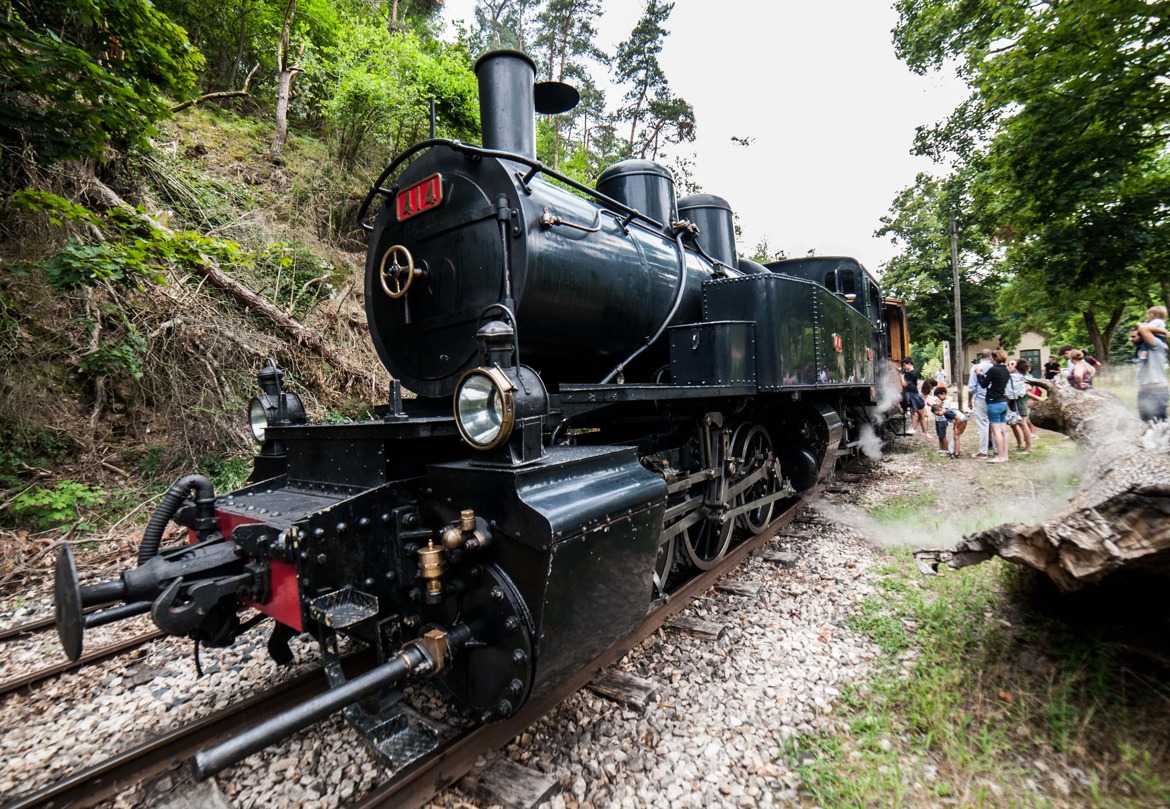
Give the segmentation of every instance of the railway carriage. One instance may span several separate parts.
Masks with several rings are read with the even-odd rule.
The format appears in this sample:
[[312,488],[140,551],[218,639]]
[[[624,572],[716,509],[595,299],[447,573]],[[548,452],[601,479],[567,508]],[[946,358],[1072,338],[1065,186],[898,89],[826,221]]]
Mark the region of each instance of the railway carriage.
[[[564,112],[577,93],[561,84],[534,84],[534,64],[524,54],[497,50],[478,60],[484,145],[432,138],[403,153],[373,185],[362,213],[378,204],[370,229],[365,295],[371,339],[393,380],[392,397],[372,421],[311,425],[273,363],[261,370],[249,420],[260,449],[249,486],[220,495],[198,474],[181,479],[165,496],[146,529],[137,565],[112,582],[81,588],[67,547],[58,559],[57,612],[63,644],[70,657],[80,656],[84,627],[147,611],[165,631],[219,647],[271,617],[270,654],[290,661],[289,638],[304,631],[317,637],[334,690],[312,707],[204,752],[195,763],[204,776],[342,706],[361,735],[400,768],[435,748],[443,728],[401,704],[401,685],[424,678],[470,723],[490,723],[551,690],[628,632],[678,579],[717,566],[737,539],[766,529],[777,507],[815,488],[879,421],[877,387],[887,373],[891,339],[905,332],[900,309],[853,258],[818,257],[761,265],[737,256],[731,206],[706,193],[677,199],[669,170],[647,160],[627,160],[607,169],[593,189],[544,167],[535,157],[535,112]],[[358,680],[345,681],[338,651],[345,636],[373,649],[378,665]],[[190,529],[190,543],[163,548],[163,534],[172,521]],[[112,601],[123,603],[83,617],[83,608]]]

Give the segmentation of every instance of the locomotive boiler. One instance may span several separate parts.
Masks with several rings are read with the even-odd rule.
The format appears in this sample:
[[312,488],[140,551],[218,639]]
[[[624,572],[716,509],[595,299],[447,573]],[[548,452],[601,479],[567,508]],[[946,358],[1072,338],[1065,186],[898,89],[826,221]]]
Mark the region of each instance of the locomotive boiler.
[[[764,530],[777,504],[812,490],[875,422],[878,378],[887,369],[889,327],[901,314],[854,259],[817,257],[761,265],[737,256],[731,206],[705,193],[677,199],[670,171],[648,160],[626,160],[606,170],[592,189],[539,163],[535,153],[535,112],[561,113],[575,104],[576,91],[556,83],[535,84],[532,60],[520,52],[496,51],[478,60],[483,145],[431,138],[402,153],[373,184],[361,214],[370,235],[364,295],[371,339],[393,380],[391,399],[371,421],[313,425],[273,362],[262,369],[248,416],[259,448],[249,485],[220,495],[202,475],[187,476],[170,488],[144,532],[137,565],[114,581],[82,588],[67,546],[57,562],[57,617],[65,651],[79,657],[84,628],[148,611],[160,629],[212,646],[226,645],[264,619],[273,618],[268,650],[277,661],[290,661],[289,638],[306,632],[318,639],[333,691],[313,703],[200,754],[195,767],[205,776],[337,709],[397,768],[434,749],[444,729],[401,703],[403,682],[426,679],[459,715],[473,722],[493,722],[552,689],[630,631],[675,578],[719,564],[738,535]],[[373,649],[377,666],[348,681],[340,665],[343,638]],[[189,542],[163,547],[164,532],[172,522],[189,528]],[[83,616],[84,608],[113,601],[123,603]]]

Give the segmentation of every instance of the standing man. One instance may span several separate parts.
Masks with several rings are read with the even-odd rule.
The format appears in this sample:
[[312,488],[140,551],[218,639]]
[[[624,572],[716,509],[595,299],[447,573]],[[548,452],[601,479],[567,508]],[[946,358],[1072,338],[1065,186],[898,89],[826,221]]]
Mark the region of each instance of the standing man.
[[1167,419],[1168,401],[1170,401],[1170,386],[1167,381],[1166,365],[1167,357],[1167,344],[1158,338],[1150,328],[1148,323],[1140,323],[1130,331],[1130,338],[1137,348],[1139,363],[1137,374],[1137,380],[1139,387],[1137,402],[1139,414],[1144,421],[1151,422]]
[[992,350],[984,348],[981,353],[979,360],[972,369],[969,377],[968,388],[968,407],[973,413],[977,429],[979,441],[979,452],[973,457],[986,459],[989,455],[990,427],[986,400],[987,388],[979,384],[979,376],[987,372],[992,366]]

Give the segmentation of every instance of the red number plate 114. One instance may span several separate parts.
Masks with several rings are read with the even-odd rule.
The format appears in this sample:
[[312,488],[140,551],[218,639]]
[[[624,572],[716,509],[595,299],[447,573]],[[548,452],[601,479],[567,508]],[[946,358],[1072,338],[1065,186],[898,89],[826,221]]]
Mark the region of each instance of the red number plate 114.
[[441,205],[443,200],[443,186],[441,174],[436,173],[410,187],[399,192],[396,198],[396,208],[397,218],[400,222]]

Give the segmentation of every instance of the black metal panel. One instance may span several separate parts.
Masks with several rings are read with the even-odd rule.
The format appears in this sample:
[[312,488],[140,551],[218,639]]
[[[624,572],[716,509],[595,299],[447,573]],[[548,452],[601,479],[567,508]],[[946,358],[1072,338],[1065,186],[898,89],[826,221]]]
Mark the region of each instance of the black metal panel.
[[684,385],[754,385],[756,378],[754,324],[749,321],[720,321],[685,325],[669,328],[672,383]]
[[304,607],[330,594],[344,593],[353,600],[361,598],[371,602],[372,614],[362,621],[367,625],[346,627],[347,631],[359,635],[371,643],[375,642],[373,619],[405,615],[411,607],[404,599],[403,584],[414,578],[417,561],[413,552],[407,555],[403,537],[411,534],[418,517],[410,503],[415,493],[414,486],[400,482],[372,489],[354,497],[336,502],[301,519],[290,537]]
[[420,476],[427,463],[446,460],[466,454],[466,449],[459,438],[452,416],[411,417],[396,420],[288,426],[272,429],[272,436],[282,441],[287,449],[286,462],[288,478],[303,488],[310,486],[331,491],[348,492],[380,485],[389,480]]
[[572,417],[613,405],[638,402],[659,403],[679,401],[741,397],[754,395],[757,391],[756,384],[720,385],[675,385],[599,384],[595,385],[562,385],[560,394],[550,396],[552,412],[563,418]]
[[796,386],[816,385],[815,346],[813,341],[815,291],[818,287],[812,282],[772,274],[757,274],[739,278],[710,281],[703,286],[705,319],[710,321],[729,320],[752,320],[756,322],[756,378],[761,390],[774,390]]
[[290,479],[302,482],[320,482],[335,486],[351,486],[357,488],[368,488],[385,483],[385,443],[381,441],[339,438],[330,438],[320,435],[314,439],[293,442],[288,445],[288,475]]
[[872,362],[868,361],[869,325],[865,317],[840,298],[812,281],[779,274],[772,274],[708,281],[703,287],[705,319],[712,321],[727,320],[755,320],[757,383],[761,391],[814,387],[848,387],[872,384]]
[[666,483],[641,465],[634,450],[627,447],[552,447],[546,460],[520,468],[460,462],[431,467],[426,486],[441,494],[446,509],[472,509],[490,521],[494,541],[488,552],[511,577],[532,614],[535,627],[534,651],[536,666],[534,694],[550,688],[634,626],[644,614],[649,595],[666,497]]

